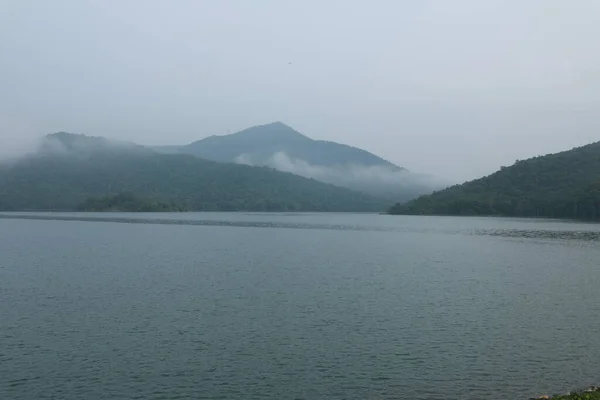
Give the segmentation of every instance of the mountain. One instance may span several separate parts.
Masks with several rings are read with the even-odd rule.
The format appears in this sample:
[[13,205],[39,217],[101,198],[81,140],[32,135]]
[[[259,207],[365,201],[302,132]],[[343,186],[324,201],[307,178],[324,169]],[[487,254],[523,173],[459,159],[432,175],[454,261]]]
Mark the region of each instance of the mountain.
[[504,167],[489,176],[459,185],[425,196],[404,204],[397,204],[390,210],[390,214],[459,215],[487,215],[533,217],[568,218],[590,220],[600,220],[600,141],[589,145],[562,152],[520,161],[509,167]]
[[412,173],[407,170],[364,150],[346,145],[328,141],[314,140],[298,132],[292,128],[280,122],[252,127],[236,133],[222,136],[211,136],[184,146],[167,146],[155,148],[158,152],[189,154],[209,160],[259,166],[267,166],[283,171],[375,195],[407,200],[441,187],[435,180],[430,177]]
[[60,133],[45,137],[39,152],[11,164],[0,165],[0,210],[74,210],[112,196],[121,199],[128,196],[136,196],[135,203],[151,202],[163,210],[166,203],[173,209],[189,210],[260,211],[378,211],[385,208],[383,202],[368,195],[264,167],[255,167],[230,163],[218,163],[183,154],[170,155],[157,153],[152,150],[134,144],[114,142],[105,139],[65,133]]
[[[281,122],[276,122],[268,124],[249,128],[236,133],[222,136],[214,135],[179,148],[179,152],[219,162],[262,163],[267,163],[270,157],[280,152],[285,152],[289,158],[302,160],[310,164],[322,166],[347,165],[386,166],[398,170],[404,170],[391,163],[364,150],[333,142],[313,140]],[[165,150],[173,149],[173,146],[166,146]]]

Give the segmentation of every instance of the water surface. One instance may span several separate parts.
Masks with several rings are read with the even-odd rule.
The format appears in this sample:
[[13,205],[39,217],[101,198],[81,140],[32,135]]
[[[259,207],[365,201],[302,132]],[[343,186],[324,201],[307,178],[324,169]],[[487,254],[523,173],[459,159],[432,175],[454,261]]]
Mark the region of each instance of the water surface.
[[212,213],[182,214],[80,214],[0,213],[0,399],[484,399],[523,399],[536,394],[564,391],[600,381],[600,334],[600,226],[557,221],[480,218],[393,217],[365,214],[235,214]]

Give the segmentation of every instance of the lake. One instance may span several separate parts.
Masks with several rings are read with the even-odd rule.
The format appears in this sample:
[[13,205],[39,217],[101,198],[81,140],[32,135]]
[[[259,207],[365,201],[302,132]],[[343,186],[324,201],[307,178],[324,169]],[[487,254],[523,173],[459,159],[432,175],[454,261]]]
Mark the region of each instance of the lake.
[[0,215],[0,399],[526,399],[534,395],[566,391],[600,381],[600,225],[542,220],[486,218],[408,217],[362,214],[254,214],[232,213],[136,214],[83,214],[5,213]]

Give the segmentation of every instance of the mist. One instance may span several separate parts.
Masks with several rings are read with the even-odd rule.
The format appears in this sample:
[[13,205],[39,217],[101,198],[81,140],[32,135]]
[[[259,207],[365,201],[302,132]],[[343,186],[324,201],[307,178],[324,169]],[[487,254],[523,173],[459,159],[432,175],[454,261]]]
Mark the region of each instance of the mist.
[[31,127],[2,115],[0,115],[0,162],[9,162],[17,160],[24,156],[35,152],[39,149],[40,141],[40,137],[35,130]]
[[424,174],[414,173],[404,169],[399,169],[389,166],[368,166],[355,164],[328,166],[310,164],[305,160],[291,157],[284,151],[274,153],[265,159],[257,159],[248,154],[241,154],[235,158],[235,163],[256,166],[267,166],[282,171],[340,186],[392,196],[402,192],[409,197],[414,197],[421,194],[425,194],[449,186],[455,182],[434,176]]
[[[81,134],[73,134],[62,132],[40,136],[31,131],[22,130],[22,135],[4,135],[7,129],[3,129],[0,138],[8,137],[8,140],[3,140],[0,149],[0,162],[7,163],[12,163],[29,156],[36,155],[67,156],[73,156],[84,157],[92,153],[103,151],[113,152],[122,150],[131,153],[132,151],[145,152],[151,152],[152,150],[140,145],[129,142],[101,137],[92,137]],[[15,127],[11,125],[11,132],[15,132]]]
[[[362,148],[407,169],[464,181],[486,175],[516,160],[563,150],[600,140],[600,120],[597,116],[600,99],[600,57],[598,51],[600,5],[599,1],[529,0],[524,1],[474,0],[401,2],[386,0],[374,3],[355,0],[343,2],[252,2],[180,0],[173,5],[158,0],[117,2],[64,0],[30,2],[14,0],[0,3],[0,112],[38,135],[65,130],[153,145],[188,143],[208,136],[234,132],[268,121],[281,120],[314,137]],[[17,129],[1,132],[0,154],[4,157],[27,149],[30,136]]]
[[0,162],[13,162],[18,160],[28,155],[35,153],[39,147],[39,140],[33,140],[28,140],[14,141],[10,141],[5,145],[3,144],[0,148]]

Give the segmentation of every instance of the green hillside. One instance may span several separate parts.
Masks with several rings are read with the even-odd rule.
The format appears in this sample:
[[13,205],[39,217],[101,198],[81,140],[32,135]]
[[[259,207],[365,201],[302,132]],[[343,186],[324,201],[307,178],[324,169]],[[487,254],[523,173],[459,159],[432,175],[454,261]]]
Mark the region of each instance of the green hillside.
[[[15,164],[0,166],[0,210],[76,210],[104,198],[126,193],[136,196],[161,208],[166,204],[171,208],[180,210],[267,211],[380,211],[386,208],[382,201],[364,194],[268,168],[212,162],[187,155],[175,155],[157,154],[151,151],[141,151],[136,147],[131,151],[119,144],[115,151],[97,138],[61,136],[49,136],[51,146],[45,146],[40,154],[23,159]],[[74,148],[67,146],[75,139],[80,143]],[[102,143],[98,148],[93,144]]]
[[397,204],[389,210],[390,214],[437,215],[487,215],[531,217],[568,218],[590,220],[600,220],[600,142],[562,152],[520,161],[509,167],[505,167],[493,174],[483,178],[448,188],[403,204]]

